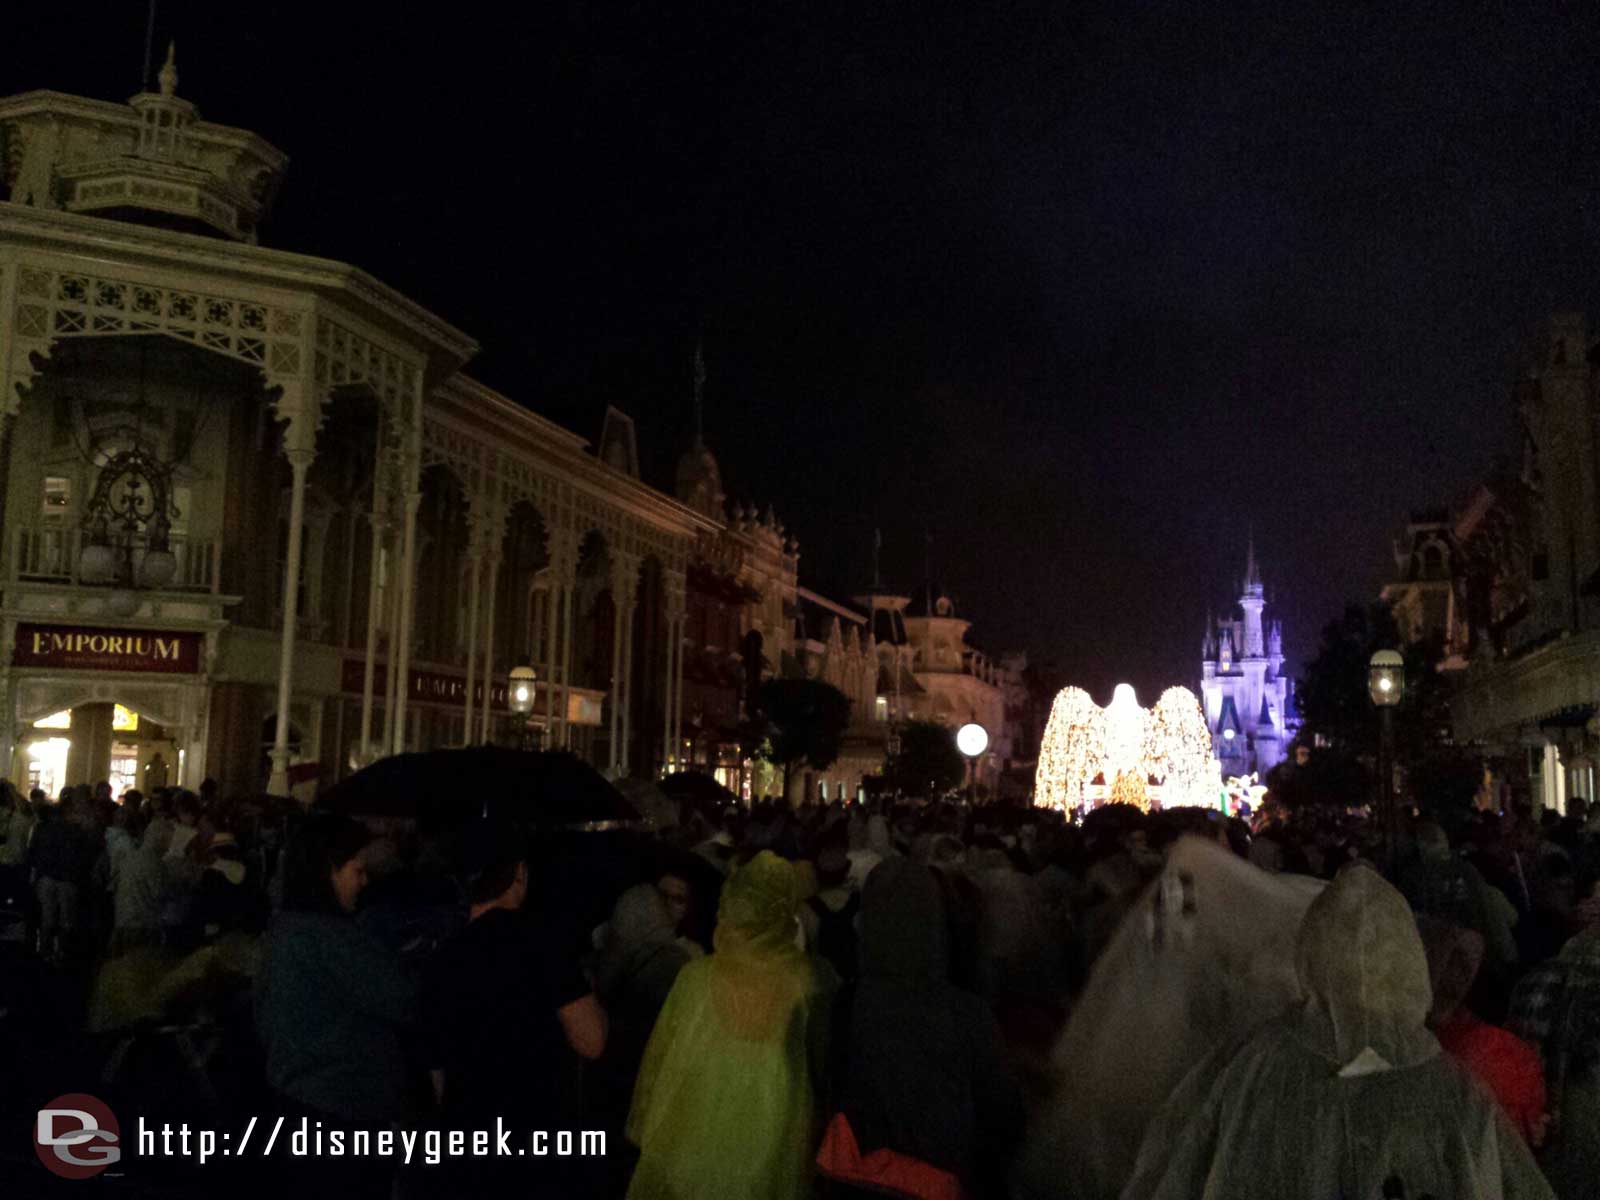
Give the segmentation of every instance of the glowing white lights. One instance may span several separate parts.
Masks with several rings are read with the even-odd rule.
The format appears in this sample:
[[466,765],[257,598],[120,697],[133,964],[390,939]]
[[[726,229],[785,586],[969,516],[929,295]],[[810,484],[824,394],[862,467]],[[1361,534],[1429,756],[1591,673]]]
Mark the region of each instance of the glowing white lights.
[[956,742],[958,750],[967,758],[975,758],[984,753],[988,745],[989,737],[985,727],[975,723],[964,724],[956,733]]
[[1140,806],[1217,805],[1220,772],[1211,753],[1210,735],[1194,693],[1182,688],[1168,688],[1153,709],[1140,708],[1133,688],[1123,683],[1114,690],[1112,703],[1102,711],[1082,689],[1066,688],[1057,695],[1041,745],[1035,792],[1035,804],[1072,810],[1086,803],[1125,802]]

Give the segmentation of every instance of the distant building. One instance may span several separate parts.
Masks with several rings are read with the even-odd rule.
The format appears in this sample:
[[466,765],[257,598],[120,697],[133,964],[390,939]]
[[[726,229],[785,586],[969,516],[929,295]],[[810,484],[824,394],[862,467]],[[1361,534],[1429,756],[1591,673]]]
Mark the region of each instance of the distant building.
[[1239,617],[1208,622],[1203,642],[1201,691],[1203,709],[1224,777],[1266,772],[1284,758],[1299,724],[1292,714],[1292,682],[1284,672],[1281,623],[1275,621],[1264,627],[1265,594],[1251,541],[1244,588],[1238,602]]
[[977,780],[980,791],[995,793],[1015,741],[1007,721],[1007,685],[1012,683],[1012,700],[1025,659],[1016,657],[1005,667],[967,641],[971,623],[958,613],[954,600],[940,587],[928,582],[914,597],[894,594],[877,586],[854,600],[870,613],[878,668],[875,712],[879,721],[931,720],[955,729],[971,721],[983,726],[990,736],[989,748],[977,764]]

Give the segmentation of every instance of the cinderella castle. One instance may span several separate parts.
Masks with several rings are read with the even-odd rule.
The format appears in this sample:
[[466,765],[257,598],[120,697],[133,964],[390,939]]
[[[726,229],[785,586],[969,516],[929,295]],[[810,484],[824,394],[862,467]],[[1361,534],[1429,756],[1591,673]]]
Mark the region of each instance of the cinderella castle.
[[1293,710],[1293,682],[1283,673],[1282,626],[1276,620],[1263,629],[1264,591],[1251,539],[1245,581],[1238,605],[1242,617],[1215,621],[1208,618],[1202,653],[1202,703],[1223,777],[1263,774],[1283,759],[1300,724]]

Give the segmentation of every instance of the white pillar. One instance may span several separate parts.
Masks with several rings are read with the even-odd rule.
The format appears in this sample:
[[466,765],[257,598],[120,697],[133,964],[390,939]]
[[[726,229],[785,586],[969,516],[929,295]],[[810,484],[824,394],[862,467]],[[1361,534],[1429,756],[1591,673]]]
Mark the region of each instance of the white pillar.
[[378,510],[376,496],[371,521],[372,533],[369,572],[369,595],[362,697],[360,736],[361,753],[364,761],[371,758],[374,706],[375,673],[379,628],[383,618],[379,602],[380,591],[379,586],[384,530],[384,521]]
[[497,583],[500,555],[496,552],[491,552],[487,561],[487,589],[488,601],[484,647],[483,683],[485,695],[481,710],[481,742],[488,743],[491,733],[492,689],[495,672],[494,647]]
[[396,666],[401,615],[401,602],[399,577],[400,563],[400,531],[391,527],[389,548],[386,557],[385,583],[388,612],[385,617],[386,647],[386,675],[384,729],[381,745],[385,747],[393,746],[399,677]]
[[[271,795],[289,795],[289,737],[293,668],[298,619],[298,598],[302,551],[302,532],[307,474],[314,457],[314,448],[295,445],[286,450],[292,473],[291,497],[287,534],[287,556],[282,607],[283,621],[281,634],[274,744],[271,753],[271,773],[267,789]],[[295,422],[307,419],[299,416]]]
[[416,568],[416,521],[421,497],[414,485],[407,495],[404,521],[403,556],[401,564],[400,617],[397,628],[398,654],[394,670],[397,677],[395,713],[393,723],[395,734],[391,751],[397,755],[406,749],[410,666]]
[[546,747],[556,747],[556,660],[559,630],[558,625],[561,595],[565,588],[553,574],[544,596],[544,614],[546,638],[546,650],[543,677],[545,688],[546,719],[545,728]]
[[625,609],[623,632],[623,657],[624,667],[622,689],[621,755],[620,768],[625,775],[630,769],[632,688],[633,644],[633,629],[636,606],[636,596],[630,593]]
[[615,775],[620,765],[620,742],[623,669],[622,662],[622,600],[616,585],[617,574],[613,574],[613,621],[611,659],[611,672],[609,684],[609,770]]
[[463,732],[463,745],[471,745],[474,708],[474,692],[482,567],[482,558],[475,540],[467,555],[469,576],[468,587],[468,608],[465,716]]
[[571,746],[570,710],[571,675],[573,658],[573,612],[575,587],[571,583],[563,590],[563,634],[560,706],[561,718],[561,748],[567,749]]

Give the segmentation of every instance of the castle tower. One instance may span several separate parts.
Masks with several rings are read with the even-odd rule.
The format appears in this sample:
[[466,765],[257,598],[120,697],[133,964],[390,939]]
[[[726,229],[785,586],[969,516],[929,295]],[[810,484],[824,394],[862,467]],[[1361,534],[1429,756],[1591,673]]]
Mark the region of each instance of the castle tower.
[[1243,615],[1244,634],[1241,659],[1260,659],[1266,657],[1263,635],[1262,614],[1264,607],[1264,588],[1258,572],[1254,551],[1252,534],[1249,543],[1245,584],[1239,603]]

